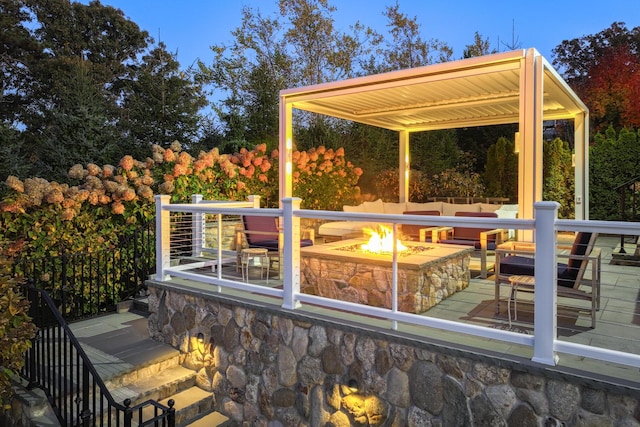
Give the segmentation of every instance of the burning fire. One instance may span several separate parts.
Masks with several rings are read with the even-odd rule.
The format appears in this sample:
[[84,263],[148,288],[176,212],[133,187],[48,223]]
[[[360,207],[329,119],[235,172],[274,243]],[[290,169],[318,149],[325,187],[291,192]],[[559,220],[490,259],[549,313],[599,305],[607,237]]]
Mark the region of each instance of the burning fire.
[[[379,226],[379,231],[371,229],[365,229],[365,232],[370,235],[369,241],[361,246],[361,249],[369,252],[378,253],[393,253],[393,236],[392,229],[384,226]],[[396,241],[396,248],[398,252],[406,250],[408,248],[403,245],[399,238]]]

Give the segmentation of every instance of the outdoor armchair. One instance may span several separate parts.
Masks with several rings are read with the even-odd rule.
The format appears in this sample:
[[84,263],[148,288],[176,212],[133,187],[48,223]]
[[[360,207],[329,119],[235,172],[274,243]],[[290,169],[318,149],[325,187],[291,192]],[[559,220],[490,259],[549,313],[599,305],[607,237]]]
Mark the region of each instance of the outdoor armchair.
[[[600,276],[601,254],[600,249],[594,247],[598,233],[578,232],[572,244],[567,246],[559,245],[558,261],[556,265],[558,296],[590,301],[591,307],[592,328],[595,328],[596,320],[596,313],[600,305]],[[495,298],[496,314],[499,310],[500,285],[509,283],[509,276],[513,275],[528,276],[535,276],[535,244],[522,242],[511,241],[500,245],[496,250]],[[591,265],[591,277],[585,278],[588,265]]]
[[[403,238],[414,241],[427,242],[432,242],[432,231],[439,227],[432,227],[423,225],[405,224],[401,224],[401,231]],[[404,211],[403,214],[407,215],[440,216],[440,211],[434,210],[426,210],[424,211]]]
[[[487,258],[488,252],[494,251],[498,245],[507,239],[508,234],[508,230],[500,229],[480,228],[463,224],[463,225],[452,227],[441,227],[434,231],[434,237],[437,236],[437,243],[473,246],[480,254],[480,278],[487,278],[488,272],[488,265]],[[461,217],[499,218],[495,212],[456,212],[455,216],[461,218],[461,222],[465,221]]]
[[[249,248],[260,248],[268,250],[270,260],[276,258],[280,261],[281,252],[284,248],[283,241],[283,233],[278,226],[278,217],[251,215],[242,215],[242,229],[236,229],[236,241],[237,265],[240,266],[242,249]],[[302,229],[303,237],[300,241],[300,247],[312,246],[314,242],[315,234],[313,229]]]

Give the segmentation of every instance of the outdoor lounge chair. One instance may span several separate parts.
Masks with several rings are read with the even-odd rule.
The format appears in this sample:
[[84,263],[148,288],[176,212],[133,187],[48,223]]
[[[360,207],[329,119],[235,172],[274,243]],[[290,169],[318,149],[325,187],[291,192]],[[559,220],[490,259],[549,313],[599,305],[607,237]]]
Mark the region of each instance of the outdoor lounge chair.
[[[508,231],[504,229],[496,229],[480,228],[462,225],[453,227],[442,227],[433,235],[438,235],[437,243],[473,246],[475,250],[480,252],[480,278],[487,278],[488,270],[487,257],[488,252],[495,251],[496,247],[502,243],[508,237]],[[456,212],[455,217],[470,217],[499,218],[496,212]]]
[[[560,262],[556,263],[558,296],[590,301],[591,307],[592,328],[595,328],[596,320],[596,313],[600,305],[600,274],[601,254],[600,249],[594,247],[598,233],[578,232],[571,246],[558,246],[559,252],[558,257],[566,259],[566,262]],[[499,310],[500,284],[509,282],[509,277],[513,275],[526,276],[535,276],[534,258],[535,252],[535,243],[511,242],[500,245],[496,250],[495,301],[497,314]],[[590,279],[585,279],[585,273],[590,262],[592,267]],[[533,287],[526,289],[518,288],[522,290],[534,291]],[[562,252],[569,250],[568,255]]]
[[[276,217],[252,215],[242,215],[243,229],[236,230],[236,240],[237,262],[238,269],[241,264],[241,257],[242,249],[249,248],[256,248],[267,249],[270,261],[280,260],[281,251],[283,250],[283,234],[278,226]],[[311,246],[314,242],[314,234],[313,230],[305,230],[302,232],[309,237],[300,240],[301,247]]]
[[[435,227],[426,227],[423,225],[405,224],[401,224],[401,232],[404,238],[414,241],[427,242],[432,242],[432,236],[431,231]],[[404,211],[403,214],[408,215],[440,216],[440,211],[436,210],[427,210],[425,211]]]

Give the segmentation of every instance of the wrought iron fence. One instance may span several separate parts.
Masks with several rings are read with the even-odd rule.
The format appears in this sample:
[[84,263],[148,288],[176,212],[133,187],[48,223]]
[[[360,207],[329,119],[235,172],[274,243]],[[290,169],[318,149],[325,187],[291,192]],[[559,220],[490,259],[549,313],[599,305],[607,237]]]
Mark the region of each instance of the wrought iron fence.
[[[29,386],[41,388],[45,393],[59,421],[62,426],[115,426],[130,427],[134,425],[151,425],[167,427],[175,427],[175,415],[174,402],[170,399],[168,407],[156,401],[151,400],[132,406],[129,398],[122,403],[116,402],[59,311],[56,304],[47,293],[30,285],[25,292],[30,302],[30,315],[38,328],[37,336],[33,339],[31,349],[25,353],[25,365],[19,374],[29,382]],[[143,413],[143,409],[151,407]]]
[[155,268],[155,242],[154,223],[150,222],[132,233],[120,238],[118,244],[112,249],[94,252],[64,252],[59,255],[41,256],[37,257],[24,253],[14,264],[14,272],[20,274],[38,289],[47,291],[67,322],[116,310],[118,302],[133,298],[144,290],[144,282]]

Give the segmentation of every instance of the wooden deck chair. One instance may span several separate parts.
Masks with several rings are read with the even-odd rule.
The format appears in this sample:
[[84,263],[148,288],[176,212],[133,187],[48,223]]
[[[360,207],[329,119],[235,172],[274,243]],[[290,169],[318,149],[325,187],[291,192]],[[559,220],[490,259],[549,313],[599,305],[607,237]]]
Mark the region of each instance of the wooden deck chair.
[[[600,275],[601,253],[600,249],[594,247],[598,233],[578,232],[571,247],[559,247],[560,251],[570,249],[568,254],[559,253],[558,258],[567,260],[556,264],[558,291],[558,296],[591,301],[591,307],[592,329],[596,324],[596,312],[600,307]],[[509,241],[499,246],[496,250],[495,296],[496,312],[499,313],[500,284],[509,283],[509,276],[514,275],[535,276],[534,256],[535,252],[535,244]],[[585,279],[585,272],[591,263],[591,275],[590,279]],[[528,290],[520,288],[518,290]]]

